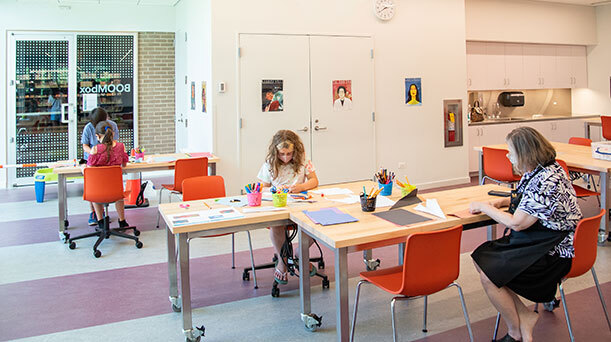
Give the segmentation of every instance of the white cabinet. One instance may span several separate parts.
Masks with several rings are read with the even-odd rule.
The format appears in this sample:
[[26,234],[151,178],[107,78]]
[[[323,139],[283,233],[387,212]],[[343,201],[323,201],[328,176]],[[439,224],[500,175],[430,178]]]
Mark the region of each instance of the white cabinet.
[[586,51],[584,46],[558,46],[556,51],[557,65],[556,67],[558,76],[557,81],[557,87],[562,88],[582,88],[587,87],[587,72]]
[[536,89],[551,88],[576,88],[587,87],[587,69],[586,50],[585,46],[574,46],[535,44],[498,43],[488,42],[467,42],[467,70],[468,78],[467,82],[468,90]]
[[486,89],[486,43],[482,42],[467,42],[466,46],[467,54],[467,86],[468,90],[479,90]]

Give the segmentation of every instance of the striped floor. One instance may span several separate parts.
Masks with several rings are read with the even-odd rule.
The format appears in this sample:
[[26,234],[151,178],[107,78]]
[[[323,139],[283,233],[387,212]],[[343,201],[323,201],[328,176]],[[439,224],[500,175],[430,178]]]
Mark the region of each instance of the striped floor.
[[[184,341],[180,314],[172,312],[168,299],[165,232],[156,228],[156,198],[150,197],[151,207],[127,211],[128,221],[142,231],[143,249],[136,249],[131,241],[107,240],[100,246],[103,256],[97,260],[92,255],[93,239],[77,241],[77,249],[71,250],[57,239],[57,191],[54,185],[47,187],[45,203],[34,203],[34,190],[30,187],[0,191],[0,340],[53,341]],[[335,302],[332,252],[323,249],[326,262],[325,272],[331,280],[331,290],[322,290],[319,278],[312,281],[312,311],[323,316],[323,326],[314,333],[304,330],[299,317],[299,295],[297,278],[291,279],[288,285],[282,286],[280,298],[271,298],[272,269],[256,273],[261,284],[254,290],[252,281],[242,281],[242,268],[250,265],[246,234],[236,234],[236,269],[231,269],[231,240],[230,236],[194,240],[191,249],[191,280],[194,324],[207,326],[204,341],[335,341]],[[468,337],[456,290],[452,288],[429,297],[428,333],[421,332],[423,300],[397,304],[399,337],[401,341],[467,341]],[[485,230],[479,229],[464,233],[461,260],[461,274],[458,280],[463,289],[476,341],[490,341],[496,313],[482,289],[468,253],[485,239]],[[577,341],[610,341],[611,337],[590,274],[566,282],[565,289]],[[390,296],[373,287],[364,287],[362,292],[355,341],[387,341],[392,339],[389,304]],[[568,334],[562,308],[551,312],[542,312],[534,333],[535,341],[567,341]],[[74,236],[91,230],[87,225],[88,205],[81,200],[82,184],[68,184],[71,232]],[[611,247],[599,247],[596,267],[607,306],[611,308]],[[272,254],[267,230],[251,231],[256,263],[268,262]],[[358,274],[363,268],[360,254],[349,254],[349,288],[351,311]],[[374,255],[382,260],[382,267],[397,264],[397,250],[393,246],[374,250]],[[586,216],[596,213],[596,200],[579,201]],[[507,330],[502,324],[499,337]]]

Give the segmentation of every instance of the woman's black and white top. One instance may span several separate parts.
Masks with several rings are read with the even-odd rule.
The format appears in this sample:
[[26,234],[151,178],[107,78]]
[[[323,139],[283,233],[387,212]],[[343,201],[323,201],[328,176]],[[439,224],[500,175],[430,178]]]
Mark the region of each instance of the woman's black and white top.
[[554,249],[549,252],[550,255],[558,255],[563,258],[574,258],[573,242],[574,232],[578,222],[582,217],[575,191],[564,170],[556,161],[555,162],[545,167],[540,165],[534,170],[523,175],[518,186],[518,192],[522,193],[522,198],[517,208],[537,218],[544,227],[554,230],[571,231]]

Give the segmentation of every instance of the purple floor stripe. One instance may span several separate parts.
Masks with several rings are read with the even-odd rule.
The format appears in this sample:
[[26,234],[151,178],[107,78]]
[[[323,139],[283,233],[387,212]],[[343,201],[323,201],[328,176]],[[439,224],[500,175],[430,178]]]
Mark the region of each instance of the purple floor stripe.
[[[567,305],[576,341],[611,341],[611,333],[608,328],[596,288],[593,286],[567,295]],[[570,341],[570,340],[562,305],[552,312],[544,311],[540,305],[541,314],[533,333],[533,340],[540,342]],[[442,333],[435,334],[434,326],[435,314],[434,310],[429,310],[429,336],[416,341],[421,342],[469,341],[467,330],[465,326],[449,330]],[[485,319],[471,324],[475,341],[491,341],[496,317]],[[611,294],[611,282],[601,284],[601,289],[608,308],[611,304],[610,300]],[[508,332],[502,319],[496,339],[502,338]],[[456,297],[456,308],[460,311],[459,299]]]

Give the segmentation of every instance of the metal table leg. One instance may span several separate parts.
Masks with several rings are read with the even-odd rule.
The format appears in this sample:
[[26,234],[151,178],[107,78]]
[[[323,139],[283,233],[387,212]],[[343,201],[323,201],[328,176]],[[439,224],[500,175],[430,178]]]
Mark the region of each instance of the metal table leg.
[[584,124],[585,133],[584,136],[585,138],[590,139],[590,127],[591,127],[589,122],[585,121]]
[[180,282],[182,298],[181,302],[183,326],[183,331],[188,341],[198,341],[201,337],[203,333],[203,328],[192,328],[192,311],[191,302],[190,285],[189,262],[189,246],[187,233],[180,233],[178,237],[178,250],[180,269]]
[[599,235],[598,244],[604,244],[606,237],[609,233],[609,227],[610,223],[609,221],[610,217],[609,212],[609,188],[608,190],[609,184],[609,172],[600,172],[600,183],[601,203],[601,207],[605,210],[605,214],[601,221],[601,229],[605,231],[605,235],[603,236]]
[[65,230],[69,225],[67,218],[67,200],[66,177],[64,174],[58,174],[58,215],[59,223],[58,221],[59,233],[59,238],[65,242],[69,238],[69,234]]
[[301,319],[305,325],[305,330],[314,331],[321,326],[321,318],[316,315],[311,313],[311,293],[309,269],[309,249],[311,237],[304,233],[300,226],[298,229],[299,253],[299,268],[300,272],[299,279],[300,290],[301,310]]
[[335,277],[336,299],[336,322],[337,340],[341,342],[349,341],[350,333],[349,308],[348,301],[348,273],[347,252],[347,248],[339,248],[335,250]]
[[175,237],[171,230],[166,226],[167,245],[168,257],[168,265],[169,287],[169,299],[172,305],[172,310],[175,312],[181,312],[181,306],[180,297],[178,291],[178,285],[177,270],[176,245]]
[[405,243],[402,243],[398,244],[398,261],[399,265],[403,265],[404,261],[405,245]]
[[488,241],[495,240],[497,237],[497,226],[495,225],[491,225],[487,226],[487,239]]
[[483,165],[483,150],[478,152],[479,166],[479,172],[478,176],[479,176],[478,180],[478,184],[482,185],[483,176],[484,178]]
[[216,163],[210,163],[208,164],[209,168],[209,175],[216,175]]

